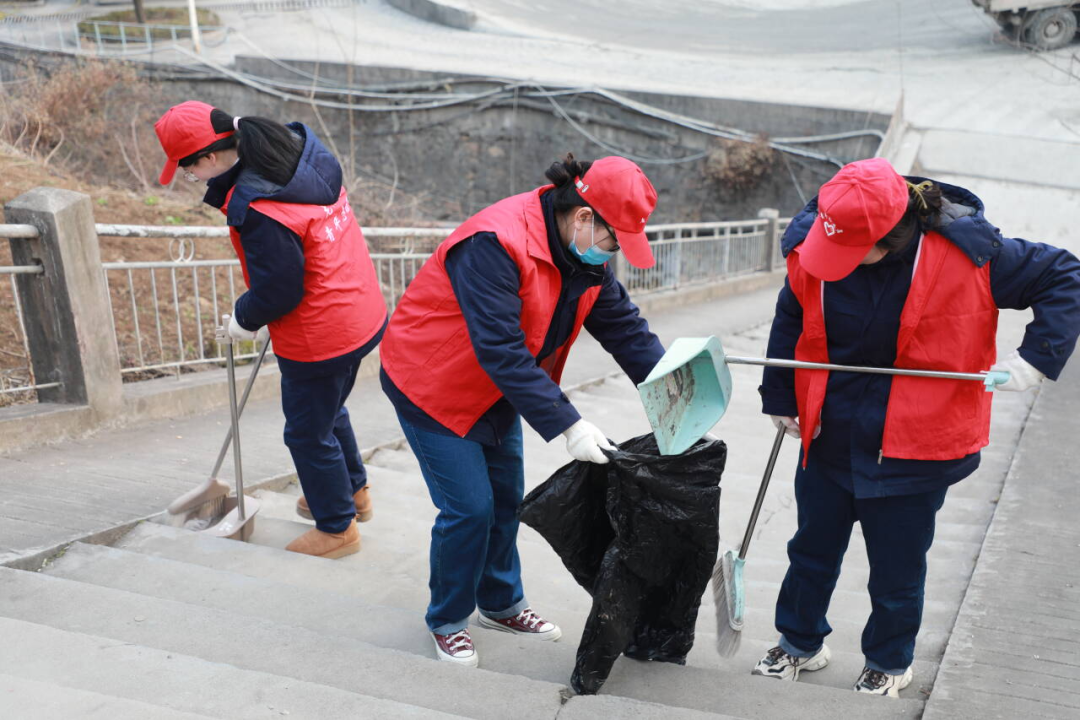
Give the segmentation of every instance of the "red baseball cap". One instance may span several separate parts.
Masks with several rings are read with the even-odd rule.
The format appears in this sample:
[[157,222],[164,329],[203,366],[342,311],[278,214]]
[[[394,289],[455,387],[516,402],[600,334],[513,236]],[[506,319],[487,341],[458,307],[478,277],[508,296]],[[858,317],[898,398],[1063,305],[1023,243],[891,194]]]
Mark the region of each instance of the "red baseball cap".
[[576,191],[603,219],[616,233],[616,239],[630,264],[639,268],[651,268],[655,261],[644,230],[657,201],[656,191],[639,166],[626,158],[611,155],[594,161],[584,175],[575,179]]
[[197,101],[186,101],[169,109],[154,125],[160,144],[168,157],[158,181],[163,185],[170,183],[178,166],[178,161],[203,149],[216,142],[233,134],[233,130],[217,134],[213,128],[210,117],[213,107],[205,103]]
[[798,249],[801,265],[813,276],[828,282],[841,280],[855,269],[873,245],[897,225],[908,208],[909,196],[906,180],[883,158],[871,158],[850,163],[842,168],[833,178],[821,187],[818,198],[818,215],[804,241]]

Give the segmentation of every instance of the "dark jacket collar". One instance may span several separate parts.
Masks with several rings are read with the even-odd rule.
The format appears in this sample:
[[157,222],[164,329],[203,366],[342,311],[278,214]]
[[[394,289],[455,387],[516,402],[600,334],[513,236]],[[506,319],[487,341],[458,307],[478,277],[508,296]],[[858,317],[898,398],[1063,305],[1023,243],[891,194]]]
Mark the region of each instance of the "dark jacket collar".
[[287,127],[305,143],[297,167],[288,183],[283,186],[271,182],[244,168],[240,162],[228,171],[210,180],[203,202],[220,209],[228,198],[227,225],[238,227],[243,224],[249,205],[257,199],[269,199],[283,203],[317,205],[330,205],[336,202],[340,196],[342,181],[341,167],[337,160],[317,138],[311,129],[301,123],[291,123]]

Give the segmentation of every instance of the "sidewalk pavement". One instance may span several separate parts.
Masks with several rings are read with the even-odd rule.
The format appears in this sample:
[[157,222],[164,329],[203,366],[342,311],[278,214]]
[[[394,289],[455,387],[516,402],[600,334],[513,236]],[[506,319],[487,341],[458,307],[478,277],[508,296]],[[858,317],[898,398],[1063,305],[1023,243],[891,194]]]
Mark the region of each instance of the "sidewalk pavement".
[[1080,717],[1080,524],[1080,493],[1077,488],[1076,410],[1080,405],[1080,368],[1074,360],[1056,383],[1044,382],[1024,430],[941,666],[936,684],[923,716],[925,720],[972,720],[990,718],[1074,719]]
[[[207,414],[103,432],[89,438],[40,447],[0,457],[0,563],[53,550],[77,539],[97,535],[162,511],[174,499],[207,478],[229,426],[227,409]],[[771,288],[660,312],[648,319],[665,345],[677,337],[715,334],[722,337],[770,320],[774,309],[776,286]],[[246,485],[279,479],[281,485],[295,473],[282,437],[284,422],[278,397],[249,402],[242,419],[241,438]],[[367,450],[402,439],[394,410],[382,393],[377,376],[359,379],[348,404],[360,446]],[[615,361],[585,332],[571,354],[562,382],[566,388],[618,371]],[[231,460],[227,459],[221,477],[232,483]],[[237,377],[240,387],[247,376]]]

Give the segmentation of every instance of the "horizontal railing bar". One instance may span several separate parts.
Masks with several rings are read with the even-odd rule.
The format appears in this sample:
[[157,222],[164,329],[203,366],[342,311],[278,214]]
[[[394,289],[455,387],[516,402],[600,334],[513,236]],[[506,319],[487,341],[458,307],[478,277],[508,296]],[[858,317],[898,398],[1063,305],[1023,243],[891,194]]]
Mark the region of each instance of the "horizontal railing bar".
[[[172,226],[96,224],[97,235],[105,237],[152,238],[223,238],[229,236],[228,228],[219,226]],[[659,224],[646,227],[646,233],[669,232],[679,230],[732,229],[743,227],[751,227],[760,230],[767,226],[769,220],[759,219],[754,220],[687,223]],[[369,237],[447,237],[453,232],[453,228],[362,227],[362,232]],[[27,228],[34,234],[22,235],[8,235],[8,237],[37,237],[37,230],[32,226],[0,225],[0,237],[4,237],[4,228]],[[781,223],[790,221],[781,219]]]
[[129,269],[160,269],[202,267],[217,267],[236,266],[240,264],[238,259],[226,260],[162,261],[118,262],[102,263],[102,267],[106,270]]
[[44,273],[44,268],[39,265],[34,265],[32,266],[0,266],[0,274],[7,274],[12,275],[23,274],[27,274],[31,275]]
[[[142,366],[138,367],[122,368],[120,373],[127,374],[151,370],[173,369],[179,367],[186,367],[194,365],[225,363],[227,358],[223,357],[210,358],[195,360],[176,361],[176,362]],[[255,359],[259,353],[251,353],[249,354],[235,355],[233,360]]]
[[40,232],[35,226],[27,224],[0,224],[0,238],[17,239],[34,239],[40,237]]
[[54,383],[49,383],[33,385],[22,387],[0,389],[0,394],[33,391],[57,387],[58,387],[62,384],[57,382]]
[[99,236],[106,237],[163,238],[223,238],[229,236],[228,228],[221,226],[161,226],[139,225],[96,224],[96,231]]

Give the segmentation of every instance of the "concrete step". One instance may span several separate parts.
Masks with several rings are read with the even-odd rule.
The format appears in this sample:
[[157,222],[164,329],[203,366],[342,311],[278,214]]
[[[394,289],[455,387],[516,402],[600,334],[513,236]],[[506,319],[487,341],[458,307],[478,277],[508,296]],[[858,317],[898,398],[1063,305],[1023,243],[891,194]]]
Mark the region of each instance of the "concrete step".
[[[122,547],[161,557],[166,557],[298,586],[291,590],[278,592],[274,597],[293,598],[288,604],[317,602],[295,600],[298,589],[338,596],[330,602],[353,608],[339,596],[363,597],[367,594],[346,563],[280,553],[263,546],[224,541],[166,527],[147,525],[136,528],[122,543]],[[695,683],[705,686],[718,683],[734,694],[745,690],[750,695],[740,700],[755,713],[759,709],[750,698],[761,692],[760,679],[749,676],[749,669],[774,639],[770,631],[768,640],[760,639],[755,646],[748,638],[743,653],[723,667],[712,648],[713,637],[702,632],[694,657],[694,666],[700,656],[703,666],[681,667],[642,663],[626,659],[617,662],[608,685],[604,691],[651,701],[651,688],[671,681],[687,689],[682,705],[702,710],[744,715],[743,705],[707,704]],[[565,683],[574,662],[574,652],[589,605],[588,596],[580,589],[584,601],[577,605],[578,611],[555,618],[564,627],[565,639],[557,643],[526,645],[513,636],[477,630],[474,635],[484,665]],[[381,620],[373,625],[411,618],[414,624],[397,626],[392,641],[396,647],[429,655],[421,619],[426,596],[425,584],[416,581],[417,602],[414,609],[403,606],[373,610]],[[833,685],[818,690],[846,695],[862,666],[861,656],[849,653],[847,657],[838,656],[836,672],[822,673],[806,685]],[[933,677],[934,665],[917,663],[918,682],[929,684]],[[709,627],[715,620],[703,612],[699,627]],[[203,578],[195,587],[216,587]],[[364,621],[358,618],[348,626],[356,628]],[[521,653],[527,653],[528,664],[522,664]],[[229,604],[223,597],[215,601]],[[372,633],[385,631],[377,627]]]
[[90,691],[73,689],[48,682],[35,681],[0,673],[0,717],[11,718],[32,718],[36,720],[69,720],[76,717],[85,720],[144,720],[151,718],[162,720],[213,720],[211,716],[166,708],[159,705],[129,700]]
[[5,589],[6,601],[1,611],[6,617],[196,657],[249,670],[278,675],[471,718],[532,718],[549,720],[558,712],[565,689],[559,685],[479,669],[471,672],[463,668],[345,638],[199,606],[111,589],[47,575],[0,568],[0,583]]
[[[419,619],[428,603],[426,546],[421,547],[412,555],[402,551],[387,557],[388,549],[365,537],[365,548],[358,554],[334,561],[264,553],[266,548],[251,544],[236,544],[235,552],[251,557],[251,562],[235,563],[215,550],[215,539],[183,532],[172,546],[151,526],[140,526],[121,542],[121,547],[253,576],[273,579],[303,587],[315,587],[359,598],[369,604],[401,608]],[[549,547],[541,550],[549,556],[538,559],[539,547],[530,555],[523,554],[526,595],[537,610],[562,626],[568,637],[579,639],[591,606],[591,597],[570,577]],[[834,631],[829,640],[833,650],[861,657],[860,638],[869,610],[865,589],[851,591],[837,590],[829,615]],[[757,582],[758,567],[755,563],[748,574],[748,602],[746,639],[775,643],[773,616],[777,585]],[[938,658],[945,647],[954,619],[954,605],[932,599],[926,603],[925,621],[917,643],[920,658]],[[695,662],[715,667],[718,660],[711,651],[715,629],[711,587],[704,595],[697,631],[707,652],[693,655]],[[255,540],[268,547],[281,548],[298,533],[299,524],[266,518],[259,520]],[[544,577],[543,583],[529,583],[531,577]],[[848,682],[838,678],[833,684],[841,688]],[[754,662],[757,658],[745,657],[742,662]]]
[[[332,592],[256,578],[102,546],[74,544],[63,557],[46,569],[47,574],[110,588],[232,612],[325,633],[346,635],[378,646],[431,657],[431,642],[414,611],[360,602],[354,594]],[[529,666],[516,671],[531,678],[565,683],[575,662],[574,654],[589,609],[587,605],[576,612],[566,611],[549,615],[563,626],[565,640],[555,644],[534,645],[510,635],[479,630],[476,634],[484,668],[518,668],[524,650],[529,656]],[[715,614],[710,608],[700,615],[698,642],[688,659],[688,665],[744,673],[774,644],[771,626],[763,630],[769,637],[760,639],[748,631],[744,640],[748,648],[732,659],[722,659],[715,651]],[[814,683],[843,687],[862,670],[862,656],[857,653],[836,651],[834,664],[842,669],[828,673],[833,682],[826,682],[824,672],[813,677]],[[915,682],[931,685],[936,663],[919,662]],[[834,650],[840,646],[834,638],[829,638]]]
[[[119,644],[108,639],[0,617],[0,630],[8,652],[0,657],[0,717],[25,717],[14,710],[35,707],[34,718],[122,720],[220,718],[224,720],[247,720],[286,716],[293,720],[352,720],[359,717],[440,720],[459,716],[279,676],[246,670],[186,655],[133,644]],[[611,696],[573,697],[554,712],[560,716],[588,720],[617,717],[663,720],[740,720],[729,715],[718,715]],[[86,701],[63,712],[45,714],[39,695],[80,694]],[[107,712],[98,715],[91,700],[103,693],[108,701],[100,704]],[[53,684],[52,678],[62,678],[63,686]]]
[[[245,720],[287,715],[293,720],[351,720],[356,717],[449,718],[453,715],[274,674],[246,670],[184,654],[36,624],[0,617],[0,633],[4,638],[6,652],[0,655],[0,673],[12,679],[11,686],[38,683],[59,683],[65,691],[98,693],[141,705],[145,703],[156,706],[152,712],[130,715],[134,719],[172,717],[165,712],[184,710],[194,714],[189,717],[213,717],[228,720]],[[2,712],[4,694],[0,690],[0,717],[26,717]],[[72,712],[62,718],[85,717],[81,712]],[[102,720],[128,716],[101,715]]]

